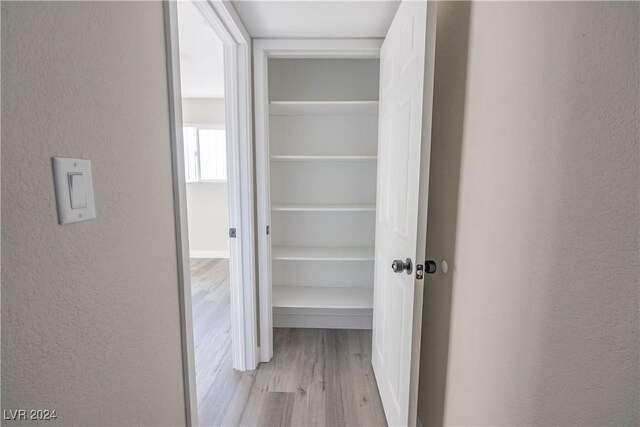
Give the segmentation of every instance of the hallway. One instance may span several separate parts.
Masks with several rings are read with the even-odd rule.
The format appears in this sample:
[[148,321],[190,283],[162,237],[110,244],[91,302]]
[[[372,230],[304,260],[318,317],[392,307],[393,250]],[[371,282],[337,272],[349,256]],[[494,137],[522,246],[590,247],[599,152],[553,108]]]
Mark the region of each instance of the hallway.
[[228,259],[191,259],[195,354],[199,416],[199,424],[209,426],[218,425],[343,426],[351,425],[384,426],[386,422],[371,365],[371,332],[366,330],[276,329],[274,339],[274,358],[269,364],[260,364],[257,371],[237,372],[232,369],[228,267]]

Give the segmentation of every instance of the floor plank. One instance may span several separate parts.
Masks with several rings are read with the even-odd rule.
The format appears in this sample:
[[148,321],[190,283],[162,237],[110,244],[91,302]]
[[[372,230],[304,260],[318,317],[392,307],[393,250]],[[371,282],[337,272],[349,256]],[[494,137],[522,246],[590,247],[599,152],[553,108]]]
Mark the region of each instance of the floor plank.
[[387,426],[371,364],[371,332],[362,330],[296,329],[274,329],[274,356],[272,362],[260,364],[256,371],[237,372],[232,369],[228,259],[191,259],[193,314],[199,421],[204,426]]
[[260,425],[267,426],[291,426],[291,420],[295,393],[291,392],[268,392],[265,396],[260,418]]

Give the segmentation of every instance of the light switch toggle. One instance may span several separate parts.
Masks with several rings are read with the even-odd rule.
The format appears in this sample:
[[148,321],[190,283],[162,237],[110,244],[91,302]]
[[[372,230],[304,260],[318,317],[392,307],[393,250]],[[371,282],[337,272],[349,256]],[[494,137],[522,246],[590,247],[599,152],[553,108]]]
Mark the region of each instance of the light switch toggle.
[[72,209],[79,209],[86,208],[87,206],[86,179],[83,173],[79,172],[80,173],[69,173],[68,176],[69,190],[71,206]]
[[63,225],[90,220],[96,218],[95,201],[94,199],[91,164],[90,160],[85,159],[54,157],[53,161],[54,183],[58,216],[58,222]]

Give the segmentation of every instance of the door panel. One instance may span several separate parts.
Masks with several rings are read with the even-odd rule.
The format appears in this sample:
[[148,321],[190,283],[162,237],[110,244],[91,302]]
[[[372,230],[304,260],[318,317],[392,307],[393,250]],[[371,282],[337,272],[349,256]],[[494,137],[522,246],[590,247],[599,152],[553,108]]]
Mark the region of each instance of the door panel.
[[[426,50],[432,44],[427,43],[427,2],[405,0],[399,8],[381,50],[381,78],[379,116],[378,178],[374,282],[374,310],[372,363],[389,425],[414,425],[417,396],[416,384],[419,349],[420,321],[422,302],[422,280],[416,280],[415,265],[424,262],[426,234],[426,208],[429,166],[431,83],[425,84],[425,75],[432,79],[432,72],[425,69]],[[391,267],[393,260],[412,260],[411,274],[393,272]],[[424,105],[428,114],[428,119],[423,116]]]

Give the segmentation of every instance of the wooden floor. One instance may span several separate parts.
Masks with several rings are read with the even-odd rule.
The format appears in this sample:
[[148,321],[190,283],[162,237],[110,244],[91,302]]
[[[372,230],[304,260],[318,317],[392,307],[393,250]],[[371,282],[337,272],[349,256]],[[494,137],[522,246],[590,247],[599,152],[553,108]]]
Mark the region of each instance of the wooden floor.
[[387,426],[371,366],[371,331],[311,329],[276,329],[274,335],[274,359],[269,363],[262,363],[256,371],[237,372],[232,369],[231,353],[228,260],[192,259],[191,263],[194,330],[199,421],[202,426],[257,426]]

